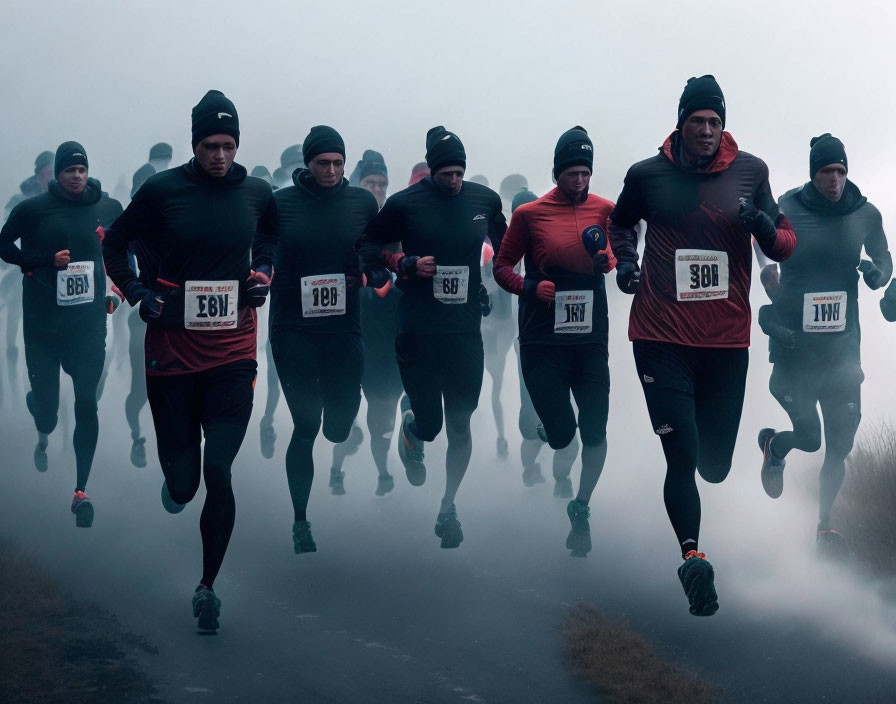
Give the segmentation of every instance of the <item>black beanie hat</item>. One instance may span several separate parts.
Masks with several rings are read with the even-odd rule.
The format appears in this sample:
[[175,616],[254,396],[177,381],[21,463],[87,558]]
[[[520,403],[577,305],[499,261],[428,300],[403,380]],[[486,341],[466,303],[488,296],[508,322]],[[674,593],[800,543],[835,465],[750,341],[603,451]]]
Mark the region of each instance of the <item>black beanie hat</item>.
[[324,125],[319,125],[311,128],[302,145],[302,151],[304,162],[306,166],[317,156],[324,153],[339,153],[345,160],[345,149],[344,142],[341,136],[334,128]]
[[382,175],[388,179],[388,173],[383,156],[378,152],[374,150],[365,150],[359,165],[358,177],[359,181],[370,175],[378,174]]
[[463,144],[457,135],[446,130],[443,126],[439,125],[430,129],[426,136],[426,162],[430,169],[432,175],[440,169],[450,166],[460,166],[466,169],[466,156]]
[[61,144],[57,149],[55,156],[54,173],[54,177],[58,178],[59,174],[65,169],[74,165],[82,165],[88,168],[88,161],[85,149],[79,143],[72,141],[68,141]]
[[848,172],[848,164],[844,144],[829,133],[825,133],[817,137],[813,137],[810,141],[810,178],[813,178],[820,169],[832,164],[841,164]]
[[510,174],[500,181],[499,192],[500,196],[506,200],[510,200],[522,190],[527,189],[528,185],[527,179],[522,174]]
[[713,110],[719,115],[724,129],[726,118],[726,110],[724,96],[721,89],[714,76],[708,74],[697,78],[693,77],[689,78],[680,98],[678,109],[677,129],[680,129],[688,117],[694,112],[705,109]]
[[532,192],[528,190],[528,188],[524,187],[515,195],[513,197],[511,205],[511,213],[513,213],[519,206],[537,200],[537,196]]
[[563,171],[574,166],[586,166],[593,171],[593,145],[584,128],[580,126],[575,126],[562,134],[558,140],[554,153],[554,167],[553,171],[555,179]]
[[267,167],[262,165],[258,165],[253,168],[249,176],[259,178],[267,182],[269,185],[273,183],[273,178]]
[[280,159],[280,166],[285,169],[292,165],[293,167],[290,171],[294,170],[296,165],[303,165],[304,163],[302,149],[301,145],[296,144],[286,148],[281,154]]
[[143,184],[148,178],[156,173],[155,169],[151,164],[147,163],[142,166],[133,174],[132,187],[130,194],[132,199],[136,193]]
[[239,146],[239,120],[235,106],[222,92],[215,90],[209,90],[192,110],[192,145],[195,150],[199,142],[210,135],[225,134],[233,137],[237,146]]
[[168,159],[172,158],[173,152],[172,148],[169,144],[162,142],[164,143],[158,143],[152,146],[149,153],[149,159]]
[[48,165],[54,163],[55,157],[54,153],[49,151],[43,151],[35,158],[34,173],[36,174]]

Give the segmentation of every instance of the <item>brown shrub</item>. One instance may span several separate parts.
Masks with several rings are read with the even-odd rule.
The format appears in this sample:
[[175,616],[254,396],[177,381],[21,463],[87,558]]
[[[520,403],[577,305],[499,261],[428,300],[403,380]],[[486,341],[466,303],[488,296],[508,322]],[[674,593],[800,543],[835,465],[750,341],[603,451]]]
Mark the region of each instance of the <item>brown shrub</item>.
[[848,459],[848,471],[836,508],[838,520],[849,542],[853,555],[878,576],[896,576],[896,429],[888,422],[867,425]]
[[578,674],[593,683],[612,704],[705,704],[722,700],[722,691],[682,668],[661,658],[650,643],[623,622],[613,620],[591,606],[580,604],[570,610],[563,625],[562,634],[572,666]]

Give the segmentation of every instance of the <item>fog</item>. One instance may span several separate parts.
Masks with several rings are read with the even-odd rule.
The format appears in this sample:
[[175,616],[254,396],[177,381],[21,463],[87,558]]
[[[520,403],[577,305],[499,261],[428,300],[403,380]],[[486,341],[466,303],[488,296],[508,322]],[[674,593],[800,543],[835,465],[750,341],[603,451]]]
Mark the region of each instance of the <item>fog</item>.
[[[132,468],[123,405],[129,382],[128,360],[114,360],[100,408],[100,443],[89,487],[98,515],[91,531],[74,530],[68,508],[75,463],[63,424],[51,437],[49,474],[38,475],[30,460],[36,433],[24,405],[23,355],[12,387],[4,367],[0,430],[9,503],[0,526],[78,597],[99,602],[161,651],[141,661],[170,701],[266,701],[592,701],[591,691],[567,673],[556,632],[566,608],[581,599],[629,621],[663,650],[726,686],[731,701],[881,700],[896,684],[896,605],[882,596],[882,585],[815,558],[817,475],[822,455],[790,454],[783,498],[773,502],[761,491],[756,433],[761,426],[789,427],[786,415],[768,391],[767,339],[754,323],[746,401],[731,477],[719,486],[699,482],[704,509],[700,544],[714,562],[721,609],[712,619],[692,618],[676,575],[677,547],[661,500],[665,461],[649,422],[626,335],[629,301],[610,281],[611,399],[606,466],[591,503],[594,552],[576,561],[562,548],[568,526],[563,503],[551,497],[549,451],[539,457],[549,483],[523,487],[516,420],[520,399],[514,350],[507,356],[503,397],[510,458],[496,461],[488,375],[474,421],[474,456],[456,502],[466,538],[460,550],[441,551],[431,531],[444,481],[444,436],[427,448],[429,479],[420,490],[408,485],[394,449],[389,458],[397,488],[386,498],[373,497],[377,477],[367,442],[345,463],[347,496],[333,497],[326,488],[331,446],[319,437],[315,452],[316,476],[309,509],[319,553],[295,556],[289,543],[292,517],[283,462],[292,422],[283,400],[276,413],[277,450],[271,461],[260,456],[258,430],[267,386],[262,353],[253,420],[232,474],[238,509],[235,533],[216,588],[223,601],[219,638],[196,639],[187,603],[201,566],[198,521],[202,494],[178,517],[165,514],[158,501],[161,478],[148,409],[142,415],[149,465]],[[595,141],[596,165],[591,191],[614,200],[629,165],[652,155],[674,126],[678,99],[687,77],[712,72],[726,93],[727,127],[741,147],[768,162],[775,196],[807,181],[809,137],[830,131],[847,145],[851,178],[882,212],[886,231],[896,215],[890,166],[895,149],[896,95],[890,88],[896,9],[878,2],[664,4],[649,2],[264,3],[156,1],[130,4],[87,2],[4,3],[0,45],[5,135],[0,194],[15,194],[38,153],[73,138],[87,147],[91,172],[109,191],[143,164],[153,142],[168,141],[176,164],[190,158],[190,109],[210,87],[232,98],[240,115],[239,163],[275,168],[284,147],[301,141],[311,125],[330,124],[343,133],[350,167],[367,147],[383,152],[390,171],[390,194],[400,189],[423,154],[426,129],[440,123],[463,138],[469,174],[485,173],[494,188],[507,173],[522,172],[538,195],[549,189],[554,142],[563,130],[581,123]],[[863,340],[863,425],[892,418],[892,350],[896,329],[884,323],[877,306],[880,295],[859,284]],[[767,298],[755,281],[753,311]]]

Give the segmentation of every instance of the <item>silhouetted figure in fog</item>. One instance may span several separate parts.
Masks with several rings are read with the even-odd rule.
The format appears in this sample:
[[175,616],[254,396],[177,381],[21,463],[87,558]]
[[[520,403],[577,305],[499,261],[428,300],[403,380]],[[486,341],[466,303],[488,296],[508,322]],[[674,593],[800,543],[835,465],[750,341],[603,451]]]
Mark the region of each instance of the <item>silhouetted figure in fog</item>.
[[[164,509],[176,514],[194,497],[204,475],[206,494],[200,520],[203,554],[202,576],[191,603],[201,631],[216,631],[221,602],[212,589],[229,543],[235,519],[235,502],[231,482],[231,466],[241,445],[251,416],[256,370],[256,308],[264,304],[269,289],[276,224],[272,190],[264,181],[248,176],[245,168],[234,162],[240,135],[236,106],[219,91],[209,91],[192,110],[192,143],[194,158],[182,166],[149,177],[105,237],[103,252],[109,275],[146,322],[145,347],[146,390],[155,427],[158,452],[165,479],[161,490]],[[132,242],[138,258],[139,278],[129,264],[128,254]]]
[[97,392],[105,358],[106,316],[117,308],[121,299],[107,288],[101,250],[103,231],[121,212],[121,204],[103,195],[99,181],[88,177],[87,151],[77,142],[64,142],[54,156],[54,180],[50,181],[47,192],[16,205],[0,233],[0,258],[21,268],[23,275],[23,326],[26,362],[31,389],[25,398],[39,435],[33,458],[38,471],[48,471],[47,442],[59,419],[60,368],[71,377],[74,389],[75,431],[73,441],[77,470],[75,490],[71,506],[78,527],[91,527],[95,509],[85,492],[98,439]]
[[[724,130],[726,111],[722,90],[711,75],[689,79],[680,98],[676,130],[666,139],[657,155],[630,167],[611,219],[611,243],[617,259],[617,284],[623,292],[635,295],[630,314],[629,335],[653,430],[660,437],[667,464],[663,498],[684,560],[678,572],[693,615],[709,616],[718,609],[713,568],[698,547],[701,507],[694,472],[713,484],[722,482],[729,473],[742,410],[748,362],[750,323],[749,285],[752,261],[751,234],[765,254],[775,262],[787,258],[794,248],[794,235],[772,196],[765,162],[739,149],[732,136]],[[638,268],[638,223],[647,220],[643,268]]]
[[[828,133],[810,140],[810,181],[780,197],[779,207],[792,223],[798,240],[793,254],[779,266],[772,263],[762,271],[762,280],[773,303],[760,309],[759,322],[769,337],[770,360],[774,365],[769,384],[770,391],[790,417],[794,430],[761,429],[758,442],[763,454],[761,480],[767,495],[776,499],[782,494],[785,457],[793,449],[816,453],[821,447],[822,430],[817,408],[820,404],[824,425],[825,455],[820,474],[820,502],[817,540],[820,551],[841,555],[847,550],[842,536],[831,527],[831,511],[845,475],[845,459],[851,450],[861,417],[861,384],[864,378],[860,362],[860,329],[858,313],[858,271],[873,291],[887,283],[894,272],[880,213],[847,177],[848,165],[844,144]],[[861,259],[863,246],[871,261]]]

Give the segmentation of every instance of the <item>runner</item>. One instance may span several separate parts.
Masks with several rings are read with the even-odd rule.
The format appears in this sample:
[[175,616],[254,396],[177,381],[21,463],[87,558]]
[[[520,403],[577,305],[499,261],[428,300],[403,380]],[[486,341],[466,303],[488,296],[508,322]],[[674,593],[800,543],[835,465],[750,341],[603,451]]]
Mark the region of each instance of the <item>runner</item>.
[[266,167],[262,165],[258,165],[253,168],[250,174],[251,176],[262,179],[271,186],[273,187],[273,180],[272,176],[270,172]]
[[294,511],[293,537],[295,554],[317,551],[306,513],[314,472],[312,449],[322,424],[324,437],[335,444],[346,441],[359,408],[363,361],[358,290],[362,283],[356,248],[365,227],[377,212],[376,199],[366,190],[349,186],[344,176],[345,149],[342,137],[331,126],[313,126],[301,147],[308,168],[293,173],[294,185],[276,191],[279,239],[275,260],[277,276],[272,288],[271,339],[275,364],[295,427],[286,455],[286,470]]
[[[39,435],[33,456],[38,471],[46,472],[48,437],[58,423],[60,380],[60,368],[71,377],[74,390],[75,429],[73,443],[78,473],[71,508],[78,527],[91,527],[95,508],[85,492],[96,448],[99,429],[97,413],[97,390],[105,356],[106,313],[113,313],[121,300],[106,288],[100,244],[105,227],[121,213],[121,204],[103,195],[99,181],[89,178],[87,152],[79,143],[69,141],[59,145],[54,158],[54,180],[50,181],[48,192],[17,204],[0,232],[0,258],[21,268],[23,275],[23,326],[26,363],[31,389],[25,398]],[[21,239],[21,249],[14,243]]]
[[[104,240],[103,251],[110,276],[147,323],[145,341],[146,389],[156,431],[158,452],[165,480],[162,486],[162,505],[173,514],[194,498],[204,475],[206,496],[200,519],[203,554],[202,578],[193,596],[193,611],[201,631],[215,631],[221,604],[213,589],[234,526],[235,506],[230,470],[249,422],[256,371],[256,308],[265,302],[270,281],[272,252],[276,239],[275,207],[269,185],[248,175],[245,168],[234,162],[240,135],[237,109],[220,91],[208,91],[192,110],[192,142],[194,157],[188,163],[152,176],[145,182]],[[128,263],[128,248],[134,242],[141,274],[137,278]]]
[[153,168],[155,172],[161,172],[168,169],[173,156],[173,151],[171,146],[163,141],[152,146],[149,153],[149,165]]
[[[731,134],[724,131],[726,113],[723,93],[712,75],[689,79],[679,102],[677,127],[655,156],[631,167],[613,213],[610,237],[617,263],[617,284],[623,292],[634,294],[628,332],[654,432],[660,437],[667,464],[664,501],[684,559],[678,571],[692,614],[707,616],[718,610],[713,568],[699,550],[700,500],[695,479],[695,469],[707,482],[720,483],[728,474],[741,415],[747,369],[750,322],[751,233],[767,257],[778,262],[790,255],[795,245],[794,233],[771,195],[766,164],[756,157],[739,150]],[[638,265],[636,227],[641,219],[647,220],[643,272]]]
[[[847,177],[847,155],[841,141],[827,133],[810,141],[810,182],[783,195],[778,206],[792,223],[798,239],[795,251],[779,268],[773,263],[761,274],[773,303],[760,309],[759,321],[769,338],[770,361],[774,364],[768,388],[792,420],[793,430],[762,429],[758,437],[763,456],[761,477],[764,490],[773,499],[782,494],[785,457],[793,449],[816,453],[821,447],[822,431],[817,409],[819,404],[824,421],[825,457],[820,471],[819,516],[817,540],[819,551],[842,557],[848,551],[843,537],[831,525],[831,511],[845,475],[845,460],[852,448],[861,416],[861,384],[865,376],[861,370],[857,266],[872,291],[888,282],[894,271],[880,213]],[[863,246],[872,261],[860,260]]]
[[[571,527],[565,546],[577,557],[585,557],[591,549],[589,502],[606,459],[606,427],[609,407],[608,314],[603,275],[614,269],[615,261],[605,229],[613,203],[588,192],[593,168],[593,145],[584,128],[576,126],[561,135],[555,148],[553,174],[558,186],[536,201],[522,205],[515,211],[495,264],[495,279],[504,290],[520,296],[519,321],[520,362],[526,386],[551,447],[556,451],[570,445],[578,427],[582,443],[582,467],[578,495],[566,505]],[[525,278],[513,270],[526,257]],[[578,406],[578,419],[570,401],[571,392]]]
[[[463,536],[454,501],[472,454],[470,419],[479,401],[484,363],[480,326],[482,311],[477,293],[481,283],[479,264],[483,244],[488,237],[497,252],[506,227],[499,195],[484,186],[463,181],[467,155],[460,139],[440,125],[429,130],[426,140],[426,161],[433,175],[390,197],[367,230],[361,252],[366,266],[376,266],[384,262],[398,275],[402,295],[398,307],[397,359],[405,392],[399,453],[411,485],[419,486],[425,481],[426,469],[423,460],[423,443],[432,441],[441,430],[444,415],[448,445],[446,460],[446,488],[434,528],[443,548],[458,548]],[[387,246],[401,243],[400,253]]]
[[[395,357],[394,344],[397,333],[397,302],[400,292],[392,287],[391,283],[375,292],[371,286],[360,289],[360,314],[362,337],[364,348],[364,367],[362,387],[367,403],[367,425],[370,436],[371,451],[378,474],[376,495],[382,496],[394,490],[394,479],[387,469],[388,453],[394,431],[396,411],[402,391],[401,381]],[[349,185],[357,185],[371,192],[376,200],[378,209],[384,204],[388,188],[388,171],[381,153],[367,149],[353,171],[349,181]],[[348,440],[334,446],[330,480],[332,494],[339,495],[345,494],[343,464],[345,457],[355,453],[363,440],[363,433],[355,421]]]

